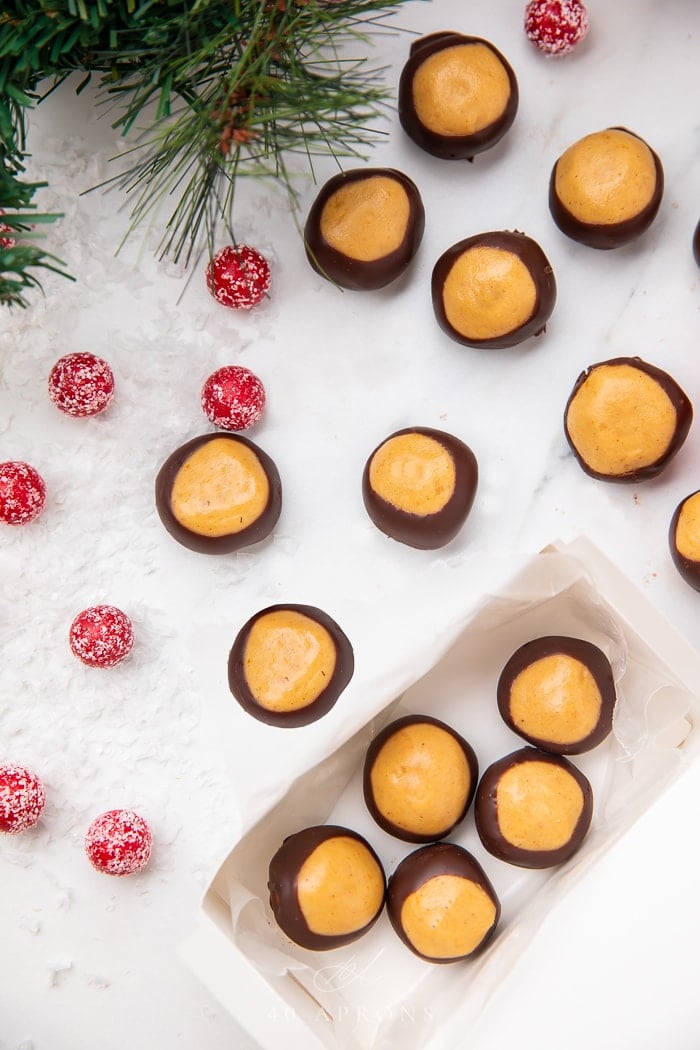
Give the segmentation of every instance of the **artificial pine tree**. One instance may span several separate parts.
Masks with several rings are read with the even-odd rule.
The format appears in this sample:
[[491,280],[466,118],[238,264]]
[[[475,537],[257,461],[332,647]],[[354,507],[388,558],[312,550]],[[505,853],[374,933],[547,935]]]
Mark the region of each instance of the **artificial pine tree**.
[[217,223],[231,227],[236,180],[243,175],[273,175],[292,191],[285,163],[286,154],[361,156],[373,137],[369,126],[382,109],[387,95],[379,70],[353,55],[353,45],[377,32],[383,18],[403,0],[233,0],[6,0],[0,18],[0,206],[9,237],[0,237],[0,303],[26,305],[25,291],[40,284],[35,272],[40,267],[63,273],[61,261],[33,244],[37,224],[51,222],[61,216],[37,213],[34,195],[43,184],[23,181],[27,154],[26,113],[76,70],[84,73],[78,93],[96,76],[100,98],[109,97],[117,107],[112,126],[124,136],[145,123],[147,127],[126,155],[126,168],[113,177],[133,199],[129,232],[173,196],[177,202],[166,222],[158,250],[161,255],[189,262],[198,244],[206,243],[211,254]]

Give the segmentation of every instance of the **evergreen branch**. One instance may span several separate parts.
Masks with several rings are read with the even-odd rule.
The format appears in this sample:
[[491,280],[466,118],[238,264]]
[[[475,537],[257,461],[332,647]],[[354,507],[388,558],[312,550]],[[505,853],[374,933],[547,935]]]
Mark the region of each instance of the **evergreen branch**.
[[[283,154],[304,154],[313,172],[313,157],[323,154],[342,159],[362,157],[380,132],[373,126],[387,102],[381,69],[370,69],[366,61],[348,58],[352,48],[386,29],[384,20],[403,0],[253,0],[56,0],[12,0],[0,17],[0,200],[20,212],[34,208],[30,201],[39,184],[22,184],[26,129],[23,115],[75,70],[85,73],[78,90],[97,76],[99,104],[117,108],[111,126],[125,137],[140,130],[137,144],[120,155],[127,168],[107,181],[117,183],[133,202],[127,236],[142,223],[151,223],[167,200],[173,204],[157,251],[188,263],[204,237],[211,253],[217,223],[231,230],[236,179],[240,176],[272,176],[282,181],[293,201],[294,190]],[[18,255],[0,275],[0,301],[21,301],[11,283],[19,279],[21,290],[36,283],[21,267],[35,264],[59,272],[51,255]]]

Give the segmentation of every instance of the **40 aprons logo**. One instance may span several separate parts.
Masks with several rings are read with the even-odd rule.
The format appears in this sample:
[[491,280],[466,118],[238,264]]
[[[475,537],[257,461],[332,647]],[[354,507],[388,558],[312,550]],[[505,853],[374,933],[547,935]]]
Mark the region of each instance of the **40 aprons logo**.
[[[434,1011],[428,1006],[416,1006],[409,1004],[394,1005],[386,1004],[369,1006],[356,1001],[351,1004],[339,997],[339,1001],[332,1014],[319,1003],[317,1019],[325,1022],[332,1021],[343,1024],[352,1023],[431,1023],[434,1019]],[[353,990],[356,997],[358,988],[370,988],[379,984],[381,980],[381,974],[376,965],[384,953],[381,949],[369,962],[353,956],[341,963],[324,966],[315,971],[309,988],[304,989],[312,996],[314,991],[325,997],[344,990],[351,986],[358,986]],[[272,1009],[268,1014],[273,1021],[291,1020],[300,1017],[292,1007],[280,1006]]]

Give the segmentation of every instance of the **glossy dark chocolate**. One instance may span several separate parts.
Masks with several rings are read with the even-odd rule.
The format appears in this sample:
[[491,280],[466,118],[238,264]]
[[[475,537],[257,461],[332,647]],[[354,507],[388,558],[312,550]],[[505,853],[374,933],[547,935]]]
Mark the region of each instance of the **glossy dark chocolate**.
[[[389,879],[386,900],[388,917],[397,935],[412,952],[427,961],[445,964],[476,956],[486,947],[496,929],[501,913],[500,903],[493,887],[485,872],[474,857],[466,850],[457,844],[440,842],[424,846],[413,852],[403,859]],[[494,922],[478,946],[470,953],[456,957],[441,958],[424,955],[418,951],[408,937],[402,925],[401,912],[406,899],[431,880],[445,875],[463,878],[481,887],[492,901],[496,908]]]
[[[458,242],[444,252],[434,266],[431,283],[433,308],[440,327],[453,339],[461,344],[477,348],[496,349],[513,347],[526,339],[544,332],[556,302],[556,282],[552,266],[539,245],[526,235],[518,231],[492,231],[473,236]],[[481,339],[466,337],[452,326],[446,315],[444,299],[444,285],[454,265],[467,250],[481,246],[503,250],[513,254],[525,265],[533,280],[536,292],[536,298],[532,314],[526,322],[499,336]]]
[[[626,244],[643,234],[649,227],[658,213],[664,190],[664,172],[660,157],[645,143],[652,155],[656,174],[656,180],[653,194],[647,205],[637,214],[626,220],[617,223],[603,224],[586,223],[575,217],[563,204],[557,195],[555,185],[558,160],[552,169],[549,186],[549,209],[555,223],[564,234],[577,242],[596,249],[610,250]],[[615,127],[607,130],[624,131],[643,142],[642,138],[624,127]]]
[[[265,452],[250,440],[238,435],[215,432],[196,437],[180,447],[168,457],[159,470],[155,483],[155,496],[156,508],[162,523],[171,536],[188,549],[201,553],[222,555],[234,552],[265,539],[273,530],[281,514],[282,494],[280,477],[275,463]],[[239,532],[217,537],[210,537],[191,531],[178,520],[173,511],[171,497],[174,483],[179,471],[192,453],[210,441],[223,439],[233,441],[250,449],[255,455],[268,479],[269,493],[267,504],[263,511],[251,525]]]
[[[367,749],[363,771],[363,789],[365,802],[370,813],[378,825],[388,833],[404,841],[420,843],[436,841],[446,836],[464,819],[475,794],[478,778],[478,760],[473,748],[456,730],[439,720],[427,715],[407,715],[392,722],[377,734]],[[449,734],[457,743],[464,755],[469,772],[470,781],[468,791],[462,802],[462,807],[458,818],[438,832],[431,834],[422,834],[418,830],[401,827],[390,820],[378,807],[375,800],[371,781],[372,769],[383,747],[398,731],[409,725],[422,725],[435,726]]]
[[338,825],[321,825],[306,828],[286,838],[270,861],[268,886],[272,911],[279,926],[289,938],[301,947],[315,951],[330,950],[352,942],[367,932],[380,916],[385,900],[372,918],[362,929],[341,935],[322,935],[310,929],[300,907],[297,892],[298,875],[303,865],[317,847],[328,840],[337,837],[349,837],[364,845],[376,864],[386,884],[382,865],[372,846],[357,832]]
[[[678,452],[686,440],[693,418],[693,407],[688,397],[673,378],[669,374],[637,357],[620,357],[597,363],[592,365],[579,375],[567,402],[564,415],[564,428],[566,438],[581,468],[590,476],[602,480],[626,483],[633,483],[651,479],[659,475]],[[669,398],[676,412],[677,424],[672,438],[665,452],[655,462],[625,474],[607,474],[596,471],[581,456],[574,444],[568,429],[568,418],[569,408],[580,389],[594,370],[605,366],[628,365],[639,370],[656,381]]]
[[[534,746],[558,754],[569,755],[587,752],[602,742],[612,730],[613,714],[616,702],[616,692],[612,669],[605,653],[590,642],[581,639],[564,636],[545,636],[533,640],[520,647],[510,658],[502,670],[497,686],[497,702],[502,718],[513,731]],[[587,735],[576,741],[565,744],[559,743],[545,737],[536,737],[527,733],[514,723],[510,705],[512,687],[518,676],[535,662],[556,654],[562,654],[580,662],[587,668],[594,680],[600,694],[601,704],[599,719],[595,727]]]
[[696,263],[700,268],[700,219],[695,227],[692,244],[693,253]]
[[[593,811],[593,795],[590,783],[583,773],[563,756],[553,754],[531,747],[525,747],[508,755],[492,764],[483,774],[477,790],[475,804],[475,821],[478,834],[486,850],[498,859],[520,867],[539,869],[559,865],[575,854],[582,844],[589,829]],[[528,761],[551,763],[567,771],[580,786],[583,796],[583,808],[569,841],[559,848],[548,850],[532,850],[519,847],[504,837],[499,826],[497,803],[497,789],[502,775],[515,766]]]
[[696,591],[700,591],[700,562],[684,555],[679,549],[676,535],[680,517],[686,503],[691,499],[700,496],[700,490],[697,490],[684,498],[677,506],[672,517],[669,529],[669,543],[670,551],[674,565],[685,582]]
[[[428,153],[442,159],[460,159],[473,160],[474,156],[494,146],[506,133],[514,122],[519,102],[519,89],[514,71],[501,52],[485,39],[449,31],[430,34],[415,41],[411,47],[409,57],[400,74],[398,97],[398,111],[400,123],[413,142]],[[500,62],[508,78],[510,91],[506,105],[501,115],[490,124],[469,135],[460,136],[442,135],[427,128],[420,120],[416,112],[413,94],[413,81],[417,70],[424,61],[441,50],[465,44],[481,44],[490,50]]]
[[[242,707],[255,718],[267,724],[285,728],[294,728],[310,724],[322,717],[330,711],[350,681],[354,671],[354,655],[351,643],[339,625],[327,613],[313,606],[294,604],[278,604],[266,608],[253,615],[243,626],[238,633],[231,648],[228,661],[228,680],[231,693]],[[310,618],[325,628],[334,643],[336,654],[335,668],[325,688],[312,702],[301,708],[287,711],[273,711],[261,705],[252,692],[246,679],[244,662],[248,640],[252,627],[262,616],[279,610],[287,610],[299,613]]]
[[[395,169],[366,167],[341,172],[326,182],[317,196],[309,212],[305,226],[304,235],[307,257],[313,269],[323,277],[346,289],[359,291],[376,290],[394,281],[407,267],[415,255],[421,242],[425,224],[425,212],[418,188],[405,174]],[[364,261],[342,253],[328,243],[322,233],[321,220],[324,207],[330,198],[344,186],[377,176],[392,179],[400,184],[406,192],[409,204],[409,213],[404,239],[399,248],[376,260]]]

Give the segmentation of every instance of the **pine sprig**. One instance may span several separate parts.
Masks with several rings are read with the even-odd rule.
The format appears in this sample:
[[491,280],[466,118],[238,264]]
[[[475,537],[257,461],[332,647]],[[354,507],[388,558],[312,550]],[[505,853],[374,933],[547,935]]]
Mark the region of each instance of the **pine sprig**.
[[[97,76],[99,104],[109,105],[112,126],[124,136],[137,138],[119,159],[123,167],[113,178],[133,201],[127,236],[139,225],[153,221],[166,202],[171,207],[158,248],[159,254],[188,262],[205,239],[211,253],[218,223],[231,229],[236,180],[241,176],[274,176],[294,195],[285,156],[302,153],[312,167],[314,156],[363,157],[378,133],[374,125],[388,99],[380,69],[373,69],[353,51],[380,31],[383,18],[402,3],[398,0],[254,0],[44,0],[14,0],[0,18],[0,207],[9,184],[17,195],[25,155],[25,111],[40,100],[47,83],[58,84],[76,69],[85,73],[78,90]],[[55,269],[55,259],[39,257],[32,264]],[[31,196],[13,207],[30,207]],[[25,256],[16,257],[20,273]],[[0,269],[0,301],[4,278]]]

